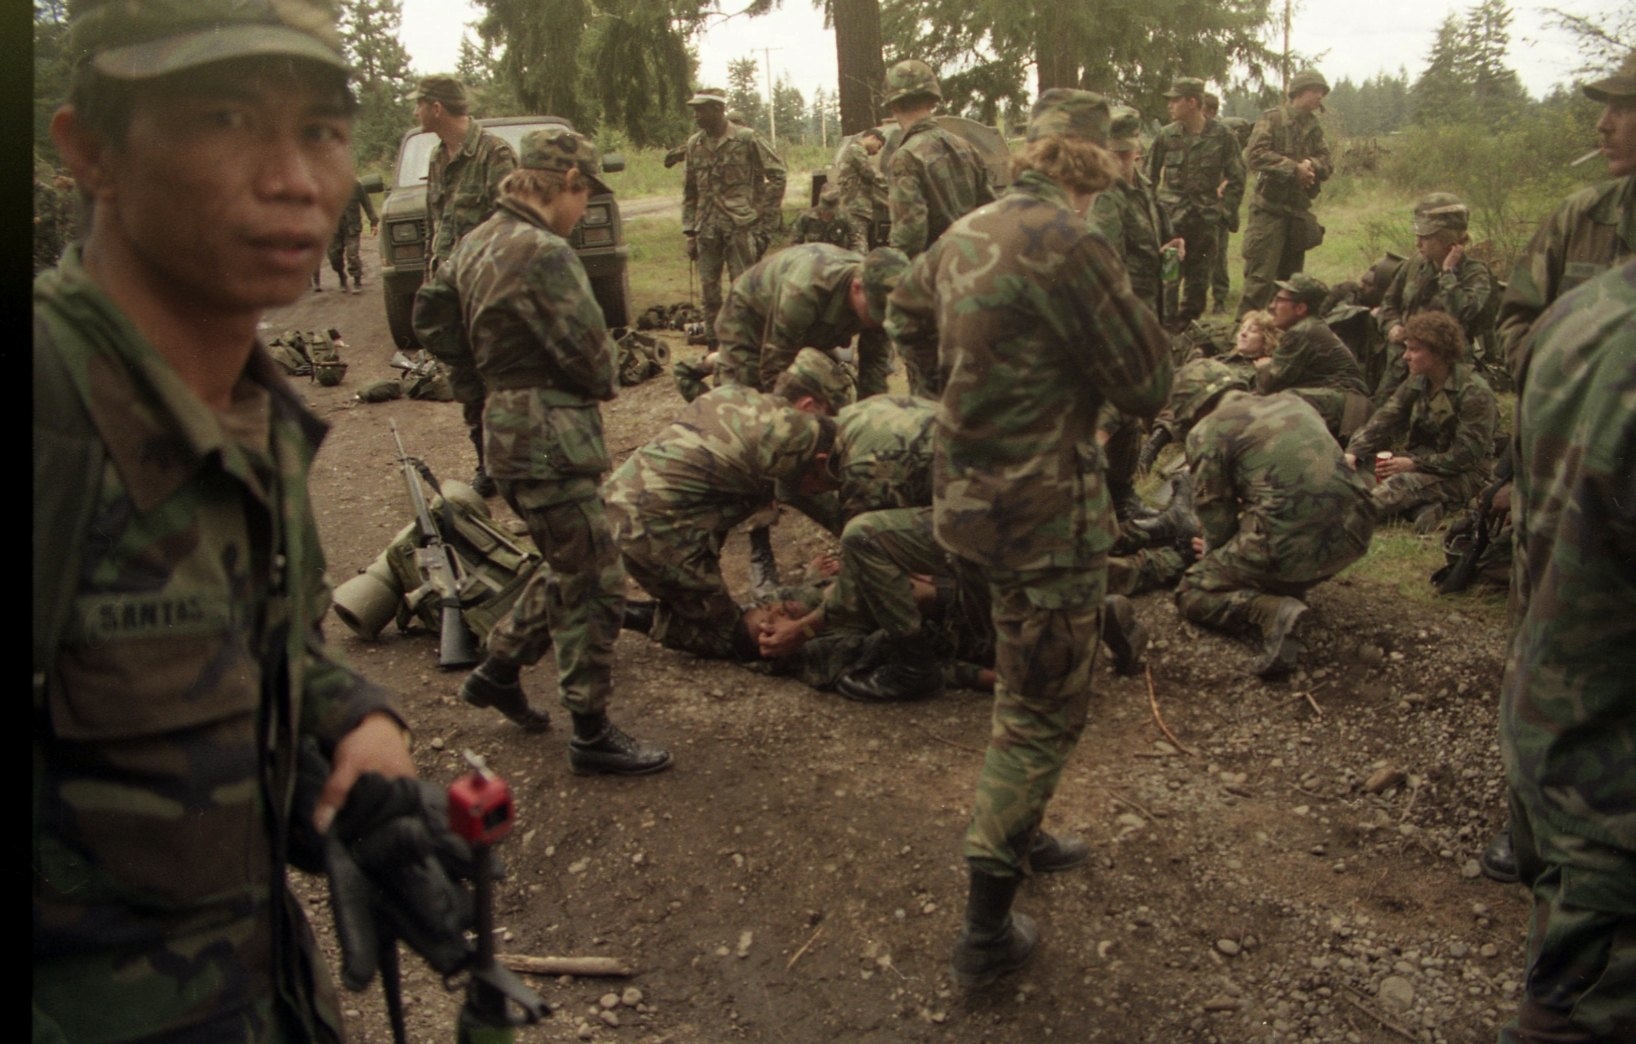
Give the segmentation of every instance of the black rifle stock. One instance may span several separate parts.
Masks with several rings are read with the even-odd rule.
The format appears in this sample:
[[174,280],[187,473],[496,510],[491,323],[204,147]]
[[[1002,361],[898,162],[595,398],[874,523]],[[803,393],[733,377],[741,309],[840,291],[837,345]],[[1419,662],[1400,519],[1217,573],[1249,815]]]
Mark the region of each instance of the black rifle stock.
[[407,455],[394,421],[391,428],[411,503],[414,510],[418,534],[417,539],[416,562],[419,572],[436,591],[441,612],[441,623],[438,666],[444,669],[471,666],[479,660],[475,637],[463,619],[459,594],[459,573],[456,563],[433,520],[422,490],[414,460]]
[[1489,547],[1493,531],[1496,527],[1489,516],[1499,484],[1492,484],[1481,493],[1472,515],[1473,541],[1437,584],[1438,594],[1450,594],[1464,591],[1469,587],[1483,556]]

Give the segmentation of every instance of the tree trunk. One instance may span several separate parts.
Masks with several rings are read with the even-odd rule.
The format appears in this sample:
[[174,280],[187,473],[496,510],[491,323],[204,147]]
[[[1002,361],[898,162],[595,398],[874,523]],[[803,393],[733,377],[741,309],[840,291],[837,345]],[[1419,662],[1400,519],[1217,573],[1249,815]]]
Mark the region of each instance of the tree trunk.
[[878,105],[885,72],[882,50],[880,9],[879,0],[832,0],[831,9],[836,41],[839,102],[842,134],[853,134],[878,124],[880,117]]
[[1039,94],[1054,87],[1079,88],[1079,64],[1074,54],[1073,44],[1074,38],[1065,22],[1059,5],[1045,2],[1036,9],[1036,65]]

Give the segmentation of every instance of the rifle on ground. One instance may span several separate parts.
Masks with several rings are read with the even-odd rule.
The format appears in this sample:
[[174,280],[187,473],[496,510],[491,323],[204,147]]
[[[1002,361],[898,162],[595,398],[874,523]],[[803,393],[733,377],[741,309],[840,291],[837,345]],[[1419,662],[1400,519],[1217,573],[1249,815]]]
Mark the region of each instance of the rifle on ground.
[[1456,561],[1433,576],[1438,594],[1451,594],[1464,591],[1469,587],[1481,561],[1490,544],[1493,533],[1498,526],[1490,516],[1495,495],[1507,479],[1501,479],[1491,484],[1483,490],[1474,509],[1469,516],[1469,544]]
[[420,484],[419,462],[407,455],[394,421],[391,428],[417,525],[416,565],[421,575],[436,592],[441,612],[441,624],[438,665],[444,669],[471,666],[479,661],[475,638],[461,614],[460,577],[456,562],[433,520]]

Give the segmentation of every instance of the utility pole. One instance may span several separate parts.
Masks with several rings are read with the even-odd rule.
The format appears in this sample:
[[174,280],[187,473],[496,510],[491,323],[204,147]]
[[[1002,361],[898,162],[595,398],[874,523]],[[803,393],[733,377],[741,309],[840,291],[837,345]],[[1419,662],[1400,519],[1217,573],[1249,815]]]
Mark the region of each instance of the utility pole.
[[768,105],[770,136],[772,146],[776,149],[777,145],[776,124],[776,97],[774,90],[770,60],[770,50],[782,50],[782,48],[771,48],[763,47],[764,67],[765,67],[768,85]]

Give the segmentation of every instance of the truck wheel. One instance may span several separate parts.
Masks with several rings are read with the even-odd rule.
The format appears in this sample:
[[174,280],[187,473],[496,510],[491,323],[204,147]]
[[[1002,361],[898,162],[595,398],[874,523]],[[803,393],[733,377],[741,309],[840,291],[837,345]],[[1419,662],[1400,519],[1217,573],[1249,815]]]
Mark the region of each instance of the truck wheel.
[[414,289],[407,292],[396,290],[389,284],[384,287],[384,298],[390,333],[397,347],[403,350],[414,350],[420,347],[412,326],[412,313],[415,296]]
[[590,278],[594,295],[603,313],[606,325],[610,330],[619,327],[628,327],[630,323],[628,266],[622,266],[618,272]]

